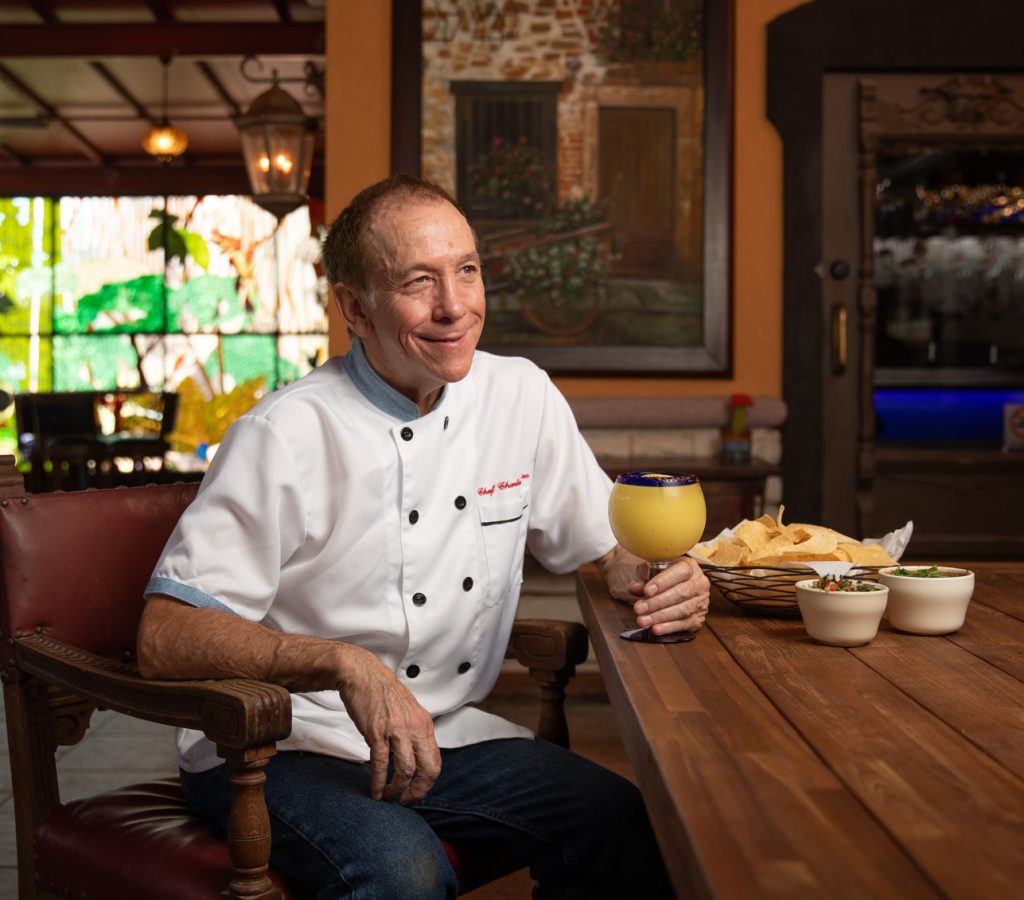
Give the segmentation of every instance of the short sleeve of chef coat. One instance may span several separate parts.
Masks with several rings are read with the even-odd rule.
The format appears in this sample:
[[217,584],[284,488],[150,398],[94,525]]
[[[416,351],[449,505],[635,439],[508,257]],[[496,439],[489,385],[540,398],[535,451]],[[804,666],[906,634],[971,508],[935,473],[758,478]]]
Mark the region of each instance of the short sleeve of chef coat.
[[171,535],[145,594],[164,594],[197,606],[225,608],[253,621],[261,621],[276,596],[282,567],[305,539],[305,517],[295,460],[278,428],[267,418],[244,415],[231,426],[202,482],[200,490]]
[[549,570],[559,574],[568,572],[607,553],[616,543],[608,521],[608,500],[611,484],[579,430],[567,401],[546,376],[537,453],[531,487],[528,545],[532,554]]

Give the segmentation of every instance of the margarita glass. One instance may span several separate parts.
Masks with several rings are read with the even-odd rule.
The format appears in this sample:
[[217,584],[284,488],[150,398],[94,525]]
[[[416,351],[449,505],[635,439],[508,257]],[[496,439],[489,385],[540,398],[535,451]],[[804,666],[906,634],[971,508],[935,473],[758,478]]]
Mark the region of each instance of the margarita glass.
[[[620,545],[630,552],[648,562],[648,580],[688,551],[700,540],[706,524],[706,505],[698,478],[694,475],[632,471],[620,474],[616,479],[609,500],[609,520],[612,531]],[[629,640],[660,643],[674,643],[692,640],[695,635],[692,631],[663,635],[652,634],[650,627],[624,630],[620,635]]]

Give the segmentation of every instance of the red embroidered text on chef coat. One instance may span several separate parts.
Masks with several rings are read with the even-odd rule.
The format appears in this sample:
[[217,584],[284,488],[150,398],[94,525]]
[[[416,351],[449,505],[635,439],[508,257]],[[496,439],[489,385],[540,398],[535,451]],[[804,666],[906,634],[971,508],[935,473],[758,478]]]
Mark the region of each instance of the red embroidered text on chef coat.
[[496,491],[501,492],[513,488],[521,486],[523,481],[527,480],[531,477],[529,473],[521,473],[516,480],[503,480],[493,483],[488,486],[482,486],[477,488],[477,494],[480,496],[490,496],[494,495]]

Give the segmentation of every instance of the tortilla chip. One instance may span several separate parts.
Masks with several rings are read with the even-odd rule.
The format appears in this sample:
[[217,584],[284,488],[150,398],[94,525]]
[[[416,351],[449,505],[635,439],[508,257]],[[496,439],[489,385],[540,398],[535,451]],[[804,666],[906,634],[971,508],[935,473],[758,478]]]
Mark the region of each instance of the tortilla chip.
[[809,535],[806,539],[799,542],[797,546],[799,553],[821,554],[820,558],[825,559],[834,552],[839,542],[837,533],[832,530],[821,526],[807,525],[792,526],[790,527]]
[[789,562],[805,562],[828,561],[835,561],[835,553],[822,554],[818,553],[812,553],[792,552],[784,555],[783,559]]
[[802,525],[795,524],[786,526],[785,532],[790,536],[794,543],[798,543],[807,540],[811,537],[811,533]]
[[775,533],[774,529],[770,530],[761,520],[743,522],[734,529],[734,534],[756,555],[771,540]]
[[717,565],[725,567],[731,567],[742,565],[746,548],[739,542],[734,543],[722,541],[707,557]]
[[768,556],[785,555],[791,552],[797,552],[796,547],[788,535],[784,534],[775,537],[760,549],[757,558],[760,559]]
[[895,565],[895,562],[880,544],[864,544],[857,542],[855,543],[844,543],[840,545],[846,550],[850,557],[850,561],[858,565],[875,566],[886,566]]
[[751,566],[791,566],[795,563],[822,561],[845,561],[866,566],[894,565],[895,563],[878,543],[865,544],[824,526],[805,523],[781,524],[784,507],[780,506],[777,520],[766,514],[755,520],[743,522],[736,526],[732,535],[724,535],[717,540],[695,546],[695,551],[714,565],[722,567]]

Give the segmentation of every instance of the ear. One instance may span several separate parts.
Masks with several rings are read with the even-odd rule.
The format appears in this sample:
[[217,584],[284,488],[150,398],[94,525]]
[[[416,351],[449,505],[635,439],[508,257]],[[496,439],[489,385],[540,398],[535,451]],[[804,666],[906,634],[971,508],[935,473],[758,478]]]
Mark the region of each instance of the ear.
[[333,286],[332,291],[335,303],[349,330],[360,337],[366,337],[372,330],[371,322],[365,313],[361,297],[347,285],[339,283]]

